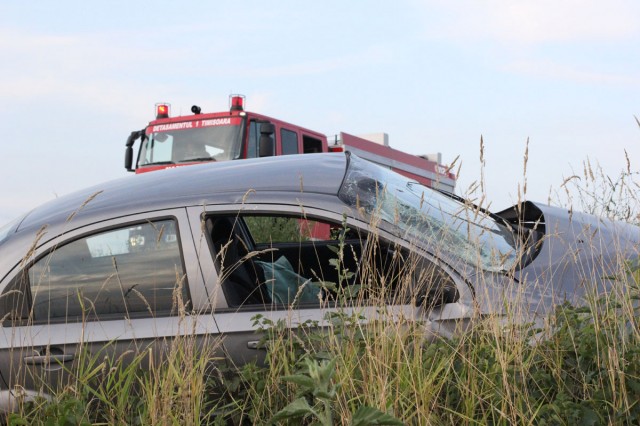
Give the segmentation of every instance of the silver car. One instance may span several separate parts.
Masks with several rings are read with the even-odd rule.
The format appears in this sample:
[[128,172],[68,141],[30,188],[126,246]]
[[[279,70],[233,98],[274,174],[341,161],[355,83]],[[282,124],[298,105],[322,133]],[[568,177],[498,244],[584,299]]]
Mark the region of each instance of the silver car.
[[528,202],[494,215],[458,198],[422,186],[391,171],[347,153],[285,156],[184,167],[124,178],[51,201],[0,229],[0,410],[12,410],[18,388],[22,396],[40,395],[64,383],[81,347],[90,352],[108,351],[113,357],[130,350],[162,345],[175,336],[188,333],[205,342],[212,336],[221,337],[220,355],[236,366],[265,357],[251,318],[258,314],[294,327],[308,320],[322,321],[329,310],[354,308],[365,318],[379,314],[379,305],[367,301],[385,299],[389,312],[424,323],[425,336],[452,334],[458,326],[481,314],[501,314],[517,305],[524,317],[543,315],[563,300],[580,301],[592,286],[607,292],[615,283],[607,278],[624,259],[636,256],[639,239],[638,228]]

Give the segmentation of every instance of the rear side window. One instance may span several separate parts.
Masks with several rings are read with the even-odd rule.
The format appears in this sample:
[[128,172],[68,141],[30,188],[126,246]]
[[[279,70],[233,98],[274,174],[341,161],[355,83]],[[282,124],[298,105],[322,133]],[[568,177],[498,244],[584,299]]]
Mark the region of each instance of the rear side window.
[[87,317],[118,316],[151,316],[169,314],[176,311],[178,299],[187,304],[189,298],[175,220],[161,220],[103,232],[79,239],[59,247],[35,263],[28,272],[32,298],[32,317],[35,322],[43,322]]
[[318,139],[309,136],[303,135],[303,153],[318,153],[322,152],[322,141]]

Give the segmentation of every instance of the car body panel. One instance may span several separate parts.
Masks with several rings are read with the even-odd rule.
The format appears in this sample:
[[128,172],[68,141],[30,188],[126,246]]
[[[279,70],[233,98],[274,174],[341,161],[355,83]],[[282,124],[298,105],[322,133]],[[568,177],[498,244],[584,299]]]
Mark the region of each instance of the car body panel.
[[532,260],[513,273],[513,280],[507,279],[502,275],[486,276],[482,288],[483,297],[477,297],[479,304],[485,307],[485,312],[505,312],[505,305],[500,301],[509,300],[511,310],[516,306],[522,316],[533,321],[541,321],[558,305],[565,302],[581,305],[587,302],[586,298],[604,294],[620,287],[621,282],[611,278],[622,270],[624,263],[638,258],[640,247],[640,227],[544,204],[529,201],[496,214],[511,220],[519,216],[521,223],[526,223],[528,228],[535,228],[543,231],[537,242],[537,253]]

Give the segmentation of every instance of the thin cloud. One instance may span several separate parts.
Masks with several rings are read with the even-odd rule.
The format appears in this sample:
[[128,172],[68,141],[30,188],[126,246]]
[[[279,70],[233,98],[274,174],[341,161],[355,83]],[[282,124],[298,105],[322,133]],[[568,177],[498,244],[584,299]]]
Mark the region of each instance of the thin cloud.
[[[373,45],[348,55],[339,55],[302,61],[290,54],[289,61],[276,60],[261,64],[244,56],[222,54],[231,48],[228,43],[218,44],[206,42],[208,36],[187,46],[181,45],[175,46],[159,45],[148,38],[148,32],[82,34],[71,36],[53,36],[45,34],[30,33],[13,29],[0,30],[0,54],[4,59],[5,66],[0,69],[0,98],[29,101],[41,96],[94,100],[100,99],[116,101],[127,97],[127,91],[144,92],[144,86],[155,92],[167,93],[166,87],[155,87],[163,77],[163,71],[193,78],[198,76],[234,78],[264,78],[318,75],[357,68],[363,64],[372,66],[393,61],[394,49],[387,45]],[[140,72],[149,69],[149,78],[140,84]]]
[[152,75],[141,83],[139,76],[146,68],[153,72],[155,64],[164,63],[167,57],[177,62],[189,54],[185,49],[169,48],[146,48],[144,40],[130,41],[135,38],[135,34],[120,33],[117,37],[112,34],[86,34],[71,36],[56,36],[9,29],[0,30],[0,55],[3,59],[4,66],[0,68],[0,99],[11,99],[11,103],[22,102],[32,102],[37,99],[47,97],[63,100],[72,99],[76,102],[91,102],[94,108],[107,109],[121,108],[122,99],[130,99],[131,104],[137,101],[131,97],[132,93],[141,92],[144,87],[160,92],[166,89]]
[[520,60],[509,63],[503,69],[507,71],[539,78],[567,80],[580,83],[591,84],[605,84],[626,87],[640,87],[640,79],[623,74],[607,73],[595,71],[588,69],[582,69],[548,60]]
[[391,62],[394,56],[393,49],[387,45],[368,46],[360,52],[357,52],[347,55],[324,58],[298,62],[279,62],[279,65],[271,66],[260,66],[257,64],[252,67],[227,67],[214,69],[210,71],[217,74],[256,78],[284,77],[314,75],[320,75],[328,73],[356,68],[366,65],[372,66]]
[[548,0],[489,0],[481,2],[466,0],[453,2],[436,0],[425,3],[415,3],[428,23],[426,32],[429,37],[471,40],[479,38],[492,40],[509,45],[518,44],[531,44],[551,42],[614,41],[628,40],[640,34],[640,4],[634,0],[613,0],[605,2],[597,0],[566,0],[562,1]]

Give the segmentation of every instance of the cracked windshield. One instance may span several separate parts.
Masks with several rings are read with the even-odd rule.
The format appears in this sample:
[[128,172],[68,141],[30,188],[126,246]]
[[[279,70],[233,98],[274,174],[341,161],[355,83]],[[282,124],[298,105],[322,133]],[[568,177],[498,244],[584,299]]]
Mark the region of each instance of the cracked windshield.
[[363,208],[370,215],[391,224],[399,230],[399,234],[409,240],[426,242],[430,251],[435,247],[448,252],[470,264],[492,272],[506,271],[514,267],[519,261],[512,232],[506,227],[474,208],[421,185],[416,182],[352,156],[349,165],[347,175],[340,191],[340,198],[351,206]]

